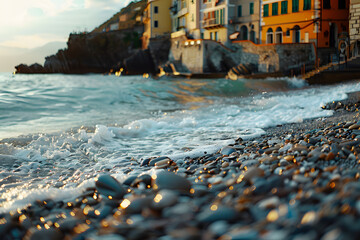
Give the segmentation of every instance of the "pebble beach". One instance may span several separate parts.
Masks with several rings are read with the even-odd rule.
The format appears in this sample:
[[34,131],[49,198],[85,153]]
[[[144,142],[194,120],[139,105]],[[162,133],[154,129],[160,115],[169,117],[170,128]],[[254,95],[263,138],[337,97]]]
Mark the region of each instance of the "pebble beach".
[[70,200],[38,199],[24,207],[0,213],[0,235],[2,239],[150,239],[307,239],[333,240],[338,239],[360,239],[360,165],[359,161],[360,141],[359,93],[351,93],[346,101],[327,103],[322,109],[335,111],[332,116],[306,120],[301,123],[279,125],[275,127],[267,128],[262,136],[245,140],[238,138],[235,143],[224,147],[217,152],[209,154],[205,152],[200,156],[192,158],[188,157],[175,161],[166,156],[156,156],[132,163],[141,166],[142,174],[134,174],[130,169],[126,178],[118,179],[109,172],[98,175],[93,186],[89,186],[86,190],[70,196]]

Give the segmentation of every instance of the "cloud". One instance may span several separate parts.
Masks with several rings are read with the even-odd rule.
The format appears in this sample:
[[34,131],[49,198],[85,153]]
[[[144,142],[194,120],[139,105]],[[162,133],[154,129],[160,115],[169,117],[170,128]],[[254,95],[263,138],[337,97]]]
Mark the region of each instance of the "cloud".
[[46,34],[36,34],[34,35],[18,35],[9,40],[1,42],[2,47],[3,46],[12,47],[20,47],[20,46],[24,48],[33,48],[42,46],[50,42],[54,42],[57,41],[62,42],[66,41],[66,38],[57,36],[58,35]]
[[132,1],[130,0],[85,0],[85,7],[88,8],[94,8],[110,10],[111,9],[117,9],[117,10],[123,7],[124,7]]
[[77,32],[86,30],[90,31],[104,22],[129,3],[132,0],[30,0],[8,0],[1,4],[0,13],[0,45],[18,47],[24,47],[29,48],[41,46],[47,42],[56,41],[65,41],[70,33],[75,31]]

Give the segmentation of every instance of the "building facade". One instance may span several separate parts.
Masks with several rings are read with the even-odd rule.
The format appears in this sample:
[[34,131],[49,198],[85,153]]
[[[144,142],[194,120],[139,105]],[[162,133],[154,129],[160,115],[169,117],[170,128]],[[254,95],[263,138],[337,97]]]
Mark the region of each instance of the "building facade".
[[235,17],[235,12],[236,0],[202,0],[200,13],[201,23],[201,33],[202,39],[209,39],[217,41],[227,45],[231,42],[229,36],[235,32],[235,26],[232,21]]
[[172,16],[172,37],[177,37],[185,35],[191,38],[198,39],[200,38],[200,0],[172,0],[171,14]]
[[171,20],[170,11],[172,0],[148,0],[147,6],[144,11],[143,21],[144,25],[144,32],[142,38],[142,46],[144,50],[148,45],[151,38],[155,38],[171,34],[172,27]]
[[260,0],[236,0],[234,19],[230,19],[231,23],[235,25],[235,33],[230,36],[231,40],[249,40],[255,43],[260,43]]
[[263,0],[261,7],[261,42],[269,44],[277,43],[303,43],[314,42],[318,48],[333,48],[337,47],[338,36],[342,33],[348,32],[349,0],[287,0],[283,1],[273,0]]

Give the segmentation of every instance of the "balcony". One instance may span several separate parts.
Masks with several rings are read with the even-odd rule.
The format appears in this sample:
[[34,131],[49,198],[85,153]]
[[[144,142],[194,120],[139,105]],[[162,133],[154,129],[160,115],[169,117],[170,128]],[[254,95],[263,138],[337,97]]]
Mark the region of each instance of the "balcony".
[[224,24],[219,22],[221,21],[220,20],[215,18],[211,19],[207,19],[202,21],[202,27],[206,29],[216,28],[219,27],[223,27]]

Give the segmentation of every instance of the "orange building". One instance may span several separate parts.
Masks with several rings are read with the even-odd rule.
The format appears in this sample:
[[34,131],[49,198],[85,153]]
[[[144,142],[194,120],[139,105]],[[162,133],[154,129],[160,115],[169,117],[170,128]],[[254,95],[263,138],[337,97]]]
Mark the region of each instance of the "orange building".
[[301,43],[314,42],[318,48],[322,48],[337,47],[337,38],[342,33],[348,33],[349,19],[349,0],[287,0],[283,1],[279,0],[263,0],[261,7],[261,37],[262,43]]

